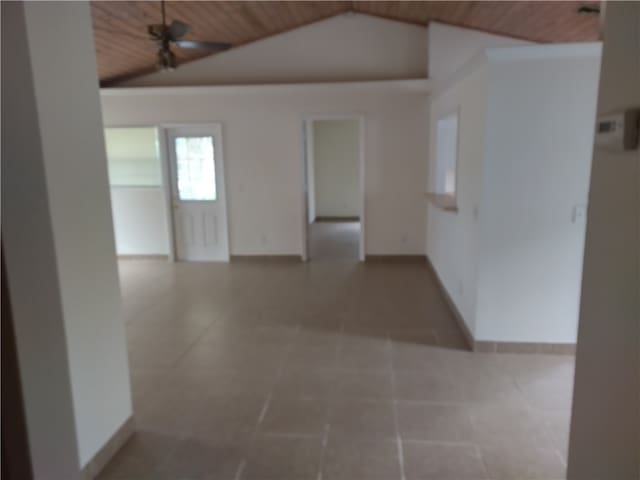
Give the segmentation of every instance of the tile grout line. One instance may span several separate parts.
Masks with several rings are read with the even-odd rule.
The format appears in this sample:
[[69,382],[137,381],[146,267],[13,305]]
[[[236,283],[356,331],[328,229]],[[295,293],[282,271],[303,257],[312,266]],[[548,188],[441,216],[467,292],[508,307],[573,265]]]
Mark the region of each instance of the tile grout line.
[[269,393],[262,408],[259,416],[257,421],[256,428],[258,428],[262,423],[270,406],[271,401],[272,397],[272,393]]
[[[152,469],[154,473],[160,473],[162,469],[173,457],[179,449],[179,441],[176,445],[171,448],[169,452],[162,461],[158,462],[156,466]],[[201,336],[210,328],[212,324],[205,329],[197,339],[193,341],[185,351],[176,360],[173,365],[166,367],[170,369],[175,369],[179,363],[182,358],[187,354],[200,339]],[[182,441],[189,437],[187,436],[190,434],[182,430],[178,436],[181,442]],[[134,415],[135,418],[135,412]]]
[[564,456],[556,446],[554,446],[554,453],[559,457],[562,464],[565,468],[565,470],[568,466],[567,460],[565,460]]
[[[331,423],[327,422],[324,429],[322,442],[321,451],[319,462],[319,469],[317,477],[317,480],[323,480],[323,471],[326,449],[327,447],[330,428],[330,424]],[[329,414],[327,411],[327,417]]]
[[485,473],[485,478],[490,478],[489,471],[490,471],[481,449],[479,445],[476,443],[472,443],[473,446],[477,456],[478,456],[480,460]]
[[184,352],[177,357],[175,361],[170,368],[176,368],[180,362],[194,347],[216,322],[214,319],[203,331],[195,340],[191,342]]
[[[323,480],[323,471],[326,449],[328,443],[328,439],[330,430],[330,421],[329,423],[331,412],[332,406],[330,403],[327,407],[326,417],[327,415],[327,421],[324,429],[319,462],[319,469],[317,477],[317,480]],[[339,342],[336,351],[336,362],[339,362],[340,357],[342,352],[344,337],[344,321],[340,321],[340,331]]]
[[301,325],[299,323],[296,327],[296,330],[291,343],[284,351],[283,356],[281,360],[275,375],[274,382],[267,397],[262,409],[257,423],[257,428],[262,423],[265,417],[269,407],[278,381],[282,376],[288,353],[292,350],[293,344],[297,338],[299,334]]
[[336,351],[337,358],[336,359],[336,364],[339,368],[340,364],[340,360],[343,352],[344,339],[345,333],[345,328],[344,321],[341,321],[339,335],[339,340],[338,345]]
[[[566,469],[568,465],[568,460],[557,445],[555,439],[553,431],[549,427],[546,422],[542,422],[543,429],[551,441],[553,448],[554,453],[559,457],[561,463]],[[529,398],[524,389],[518,380],[518,379],[509,374],[509,378],[514,384],[516,388],[520,393],[524,400],[525,408],[531,411],[539,410],[541,409],[532,404]]]
[[436,445],[459,446],[474,447],[479,445],[477,443],[470,441],[462,441],[440,440],[430,440],[413,438],[411,439],[406,439],[403,443],[414,444]]
[[400,472],[400,480],[406,480],[404,460],[404,454],[402,441],[399,424],[398,403],[396,397],[396,386],[395,369],[393,363],[393,343],[390,335],[388,336],[387,341],[389,353],[391,383],[392,385],[392,406],[396,438],[396,446],[398,457]]
[[483,467],[485,471],[487,478],[489,478],[489,472],[490,470],[481,449],[479,444],[475,440],[475,434],[478,430],[478,426],[473,414],[471,410],[467,410],[467,417],[469,420],[471,428],[474,433],[474,441],[470,443],[474,448],[481,461]]
[[234,477],[234,480],[240,480],[244,471],[246,464],[247,459],[243,459],[240,463],[236,471],[236,473]]
[[400,435],[398,435],[396,441],[397,445],[397,449],[399,457],[400,469],[401,480],[406,480],[404,461],[404,457],[403,444]]
[[[293,342],[298,337],[300,330],[300,324],[298,324],[292,341],[290,345],[288,345],[284,352],[276,373],[273,384],[268,394],[252,434],[247,448],[249,452],[254,446],[256,438],[259,433],[259,428],[267,413],[269,407],[278,381],[282,375],[287,355],[291,350],[293,346]],[[238,467],[234,480],[241,480],[243,474],[248,460],[246,454],[244,459],[243,459]]]
[[276,438],[280,438],[303,439],[315,439],[319,438],[319,434],[309,433],[291,433],[273,432],[263,433],[263,437]]

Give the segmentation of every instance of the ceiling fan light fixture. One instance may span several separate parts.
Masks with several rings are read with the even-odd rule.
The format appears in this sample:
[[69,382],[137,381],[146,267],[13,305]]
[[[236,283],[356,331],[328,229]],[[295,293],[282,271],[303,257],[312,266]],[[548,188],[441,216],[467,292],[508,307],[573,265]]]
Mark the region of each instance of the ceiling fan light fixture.
[[174,70],[177,66],[177,63],[175,55],[169,48],[162,48],[158,50],[157,63],[157,67],[159,70],[166,71]]
[[192,30],[191,26],[185,23],[175,19],[168,25],[166,19],[165,4],[165,0],[161,0],[162,23],[147,25],[147,33],[151,39],[158,47],[156,63],[156,68],[161,71],[168,71],[176,69],[178,65],[177,59],[171,49],[171,46],[179,48],[190,49],[199,49],[213,51],[221,51],[226,50],[232,46],[224,42],[213,42],[190,40],[182,40],[183,37]]
[[582,4],[577,10],[578,14],[596,15],[600,14],[600,5],[598,4]]

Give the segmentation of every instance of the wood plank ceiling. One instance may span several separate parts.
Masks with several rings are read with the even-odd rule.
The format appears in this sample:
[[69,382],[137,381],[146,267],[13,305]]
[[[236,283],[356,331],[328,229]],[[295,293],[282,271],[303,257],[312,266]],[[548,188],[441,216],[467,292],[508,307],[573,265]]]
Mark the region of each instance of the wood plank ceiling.
[[[432,20],[445,23],[538,42],[560,42],[589,41],[598,39],[598,16],[576,13],[580,5],[594,5],[593,1],[576,2],[570,1],[524,1],[506,2],[462,1],[456,2],[434,1],[216,1],[167,1],[166,8],[168,21],[178,19],[192,25],[192,30],[184,39],[229,42],[235,47],[348,11],[353,11],[425,26]],[[160,1],[91,1],[99,77],[103,85],[115,84],[120,80],[154,71],[155,45],[146,35],[146,25],[161,22]],[[207,56],[210,52],[175,48],[175,53],[181,63]]]

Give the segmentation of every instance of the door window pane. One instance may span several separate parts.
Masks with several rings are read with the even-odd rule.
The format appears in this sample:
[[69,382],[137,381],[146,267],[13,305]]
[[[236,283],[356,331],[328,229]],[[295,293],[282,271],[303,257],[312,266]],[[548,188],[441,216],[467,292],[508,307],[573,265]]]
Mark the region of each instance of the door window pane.
[[179,137],[175,138],[177,181],[178,196],[180,200],[191,201],[211,201],[216,200],[216,183],[213,138],[208,136],[206,137]]

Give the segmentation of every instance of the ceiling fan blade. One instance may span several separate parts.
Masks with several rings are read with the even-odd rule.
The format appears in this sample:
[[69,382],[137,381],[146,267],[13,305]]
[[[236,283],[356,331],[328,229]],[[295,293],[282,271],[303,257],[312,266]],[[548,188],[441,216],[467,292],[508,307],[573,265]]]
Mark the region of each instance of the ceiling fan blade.
[[175,46],[182,48],[193,49],[203,49],[217,51],[222,51],[231,48],[231,44],[222,42],[191,41],[189,40],[179,40],[174,42]]
[[175,41],[179,39],[185,35],[191,30],[191,26],[187,24],[177,20],[173,20],[169,26],[168,29],[172,40]]

